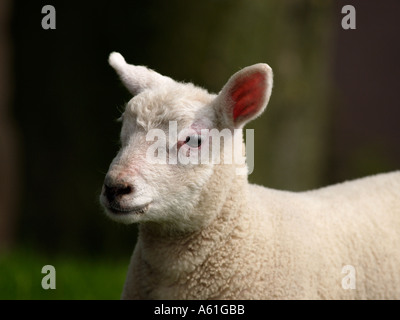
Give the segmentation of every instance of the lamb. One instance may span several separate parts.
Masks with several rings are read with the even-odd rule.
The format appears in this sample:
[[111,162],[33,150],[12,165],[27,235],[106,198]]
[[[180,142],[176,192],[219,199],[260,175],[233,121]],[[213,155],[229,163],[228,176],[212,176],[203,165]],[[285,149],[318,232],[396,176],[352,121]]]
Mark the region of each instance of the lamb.
[[[130,263],[121,298],[126,299],[400,299],[400,171],[377,175],[305,192],[287,192],[250,184],[246,175],[240,174],[240,169],[246,168],[245,164],[231,161],[238,151],[224,153],[238,141],[243,142],[241,128],[263,112],[270,98],[273,81],[271,68],[265,64],[258,64],[247,67],[233,74],[217,96],[189,83],[180,83],[145,67],[127,64],[119,53],[113,52],[109,58],[109,62],[133,97],[127,104],[122,116],[121,149],[112,162],[106,175],[100,199],[107,215],[118,222],[139,224],[139,235]],[[154,161],[161,154],[168,155],[199,156],[212,148],[211,136],[206,129],[228,129],[233,138],[221,139],[220,150],[210,150],[213,161],[192,163]],[[179,133],[174,136],[171,132],[170,122],[175,122]],[[166,133],[157,139],[148,135],[155,131]]]

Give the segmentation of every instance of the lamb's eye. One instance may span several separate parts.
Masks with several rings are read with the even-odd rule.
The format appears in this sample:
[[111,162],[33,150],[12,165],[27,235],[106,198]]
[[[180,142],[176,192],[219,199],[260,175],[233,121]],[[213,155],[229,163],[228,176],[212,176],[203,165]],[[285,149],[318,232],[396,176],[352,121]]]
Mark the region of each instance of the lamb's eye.
[[190,136],[187,136],[185,142],[189,147],[196,148],[200,147],[201,143],[202,143],[201,136],[199,135],[194,135]]

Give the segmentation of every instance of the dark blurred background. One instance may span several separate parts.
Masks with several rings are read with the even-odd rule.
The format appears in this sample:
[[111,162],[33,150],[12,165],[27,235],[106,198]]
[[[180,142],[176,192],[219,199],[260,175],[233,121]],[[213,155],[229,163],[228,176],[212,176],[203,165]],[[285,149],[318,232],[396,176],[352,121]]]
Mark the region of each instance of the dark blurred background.
[[[136,239],[136,226],[122,226],[108,220],[102,213],[98,198],[104,176],[110,162],[117,152],[120,125],[116,121],[130,96],[106,61],[111,51],[120,51],[129,63],[145,65],[180,81],[191,81],[217,93],[229,77],[241,68],[259,62],[267,62],[274,70],[274,90],[266,113],[246,127],[255,129],[255,169],[248,179],[252,182],[275,188],[300,191],[359,177],[400,168],[400,106],[398,97],[400,80],[400,23],[400,2],[396,0],[374,1],[266,0],[148,1],[44,1],[0,0],[0,249],[5,251],[20,247],[50,253],[68,252],[74,254],[122,256],[130,255]],[[356,30],[345,30],[341,28],[342,6],[352,4],[356,10]],[[42,7],[49,4],[56,8],[56,30],[42,30]]]

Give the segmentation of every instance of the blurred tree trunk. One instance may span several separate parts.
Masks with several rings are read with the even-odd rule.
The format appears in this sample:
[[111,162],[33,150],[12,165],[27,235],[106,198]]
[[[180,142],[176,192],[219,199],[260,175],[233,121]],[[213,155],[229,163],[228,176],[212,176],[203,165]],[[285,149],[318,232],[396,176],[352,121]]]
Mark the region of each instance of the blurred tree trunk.
[[[400,2],[396,0],[386,0],[381,4],[371,1],[354,1],[337,0],[335,4],[335,11],[339,13],[343,6],[351,4],[355,6],[357,17],[357,28],[350,31],[337,27],[335,31],[334,70],[333,79],[334,83],[335,111],[332,115],[332,134],[331,149],[332,156],[328,173],[332,183],[399,169],[400,165],[400,111],[398,94],[400,82],[400,65],[399,61],[400,51],[400,43],[398,39],[400,32],[399,14],[400,10]],[[335,26],[340,26],[342,14],[335,21]]]
[[11,11],[12,0],[1,0],[0,3],[0,252],[10,249],[14,242],[15,238],[17,209],[16,204],[18,193],[17,141],[13,122],[11,121],[10,108],[10,101],[12,89],[11,82],[11,58],[9,32],[9,26]]

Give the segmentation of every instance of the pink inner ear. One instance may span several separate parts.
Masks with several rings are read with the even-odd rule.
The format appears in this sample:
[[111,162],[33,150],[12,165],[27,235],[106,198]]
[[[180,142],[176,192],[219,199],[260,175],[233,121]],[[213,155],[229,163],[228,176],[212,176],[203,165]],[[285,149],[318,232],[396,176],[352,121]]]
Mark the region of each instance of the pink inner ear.
[[233,117],[235,121],[239,117],[245,117],[250,116],[257,113],[262,106],[261,102],[266,89],[265,84],[265,75],[259,71],[248,76],[241,78],[235,84],[231,90],[231,97],[234,102]]

